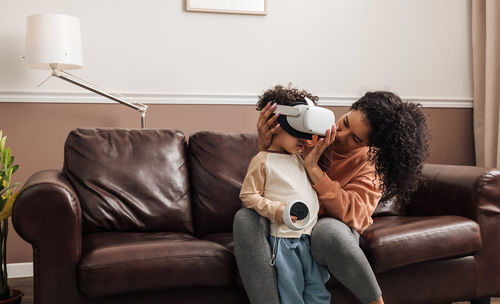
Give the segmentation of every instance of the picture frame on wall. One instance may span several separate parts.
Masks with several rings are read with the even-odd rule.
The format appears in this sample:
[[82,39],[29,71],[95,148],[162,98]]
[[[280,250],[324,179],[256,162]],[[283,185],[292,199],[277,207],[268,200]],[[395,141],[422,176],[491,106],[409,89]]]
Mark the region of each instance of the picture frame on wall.
[[186,8],[187,11],[200,12],[221,13],[236,14],[265,15],[267,15],[267,0],[185,0]]

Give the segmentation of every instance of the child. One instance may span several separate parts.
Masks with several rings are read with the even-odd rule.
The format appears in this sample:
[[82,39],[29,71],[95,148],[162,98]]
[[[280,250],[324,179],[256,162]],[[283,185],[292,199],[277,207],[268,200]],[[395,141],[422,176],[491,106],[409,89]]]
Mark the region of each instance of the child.
[[[250,164],[240,192],[240,198],[246,207],[253,209],[261,215],[269,219],[271,223],[271,231],[270,242],[275,260],[270,262],[276,267],[280,302],[285,304],[304,303],[330,303],[330,295],[325,286],[329,278],[328,270],[314,261],[310,252],[310,234],[318,219],[319,203],[316,193],[309,181],[303,165],[303,160],[299,155],[305,147],[304,139],[311,139],[311,135],[294,130],[286,121],[286,116],[279,116],[278,121],[281,126],[278,133],[274,135],[267,150],[259,152],[252,160]],[[281,86],[267,91],[261,96],[257,105],[257,109],[261,109],[269,102],[285,105],[306,104],[304,97],[318,100],[305,91],[300,92],[295,89],[287,89]],[[283,214],[286,203],[296,200],[302,201],[308,206],[310,214],[309,223],[300,231],[291,230],[283,223]]]

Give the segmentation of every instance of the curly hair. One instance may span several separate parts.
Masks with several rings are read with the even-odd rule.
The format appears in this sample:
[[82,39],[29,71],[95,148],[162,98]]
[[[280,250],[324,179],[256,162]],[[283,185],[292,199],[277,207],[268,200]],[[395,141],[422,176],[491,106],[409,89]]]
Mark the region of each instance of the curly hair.
[[[319,96],[314,96],[310,93],[304,90],[300,90],[296,88],[291,88],[290,83],[289,86],[285,87],[281,85],[277,85],[273,88],[266,91],[261,95],[259,97],[256,108],[259,111],[263,109],[267,104],[271,102],[280,105],[289,105],[298,100],[302,100],[306,97],[312,101],[316,106],[319,99]],[[332,153],[333,145],[330,145],[322,154],[319,159],[318,162],[319,167],[324,171],[326,171],[331,167],[332,161]]]
[[319,96],[314,96],[310,93],[304,90],[299,90],[296,88],[291,88],[290,84],[287,88],[281,85],[276,85],[275,87],[264,92],[259,98],[256,109],[259,111],[263,109],[270,101],[279,105],[288,105],[298,100],[304,99],[306,97],[310,99],[316,106],[319,99]]
[[351,110],[358,110],[362,112],[371,130],[369,137],[369,149],[368,153],[369,159],[375,164],[376,175],[380,182],[380,186],[383,193],[382,202],[394,197],[400,206],[408,201],[409,197],[416,189],[422,178],[423,161],[428,157],[429,141],[430,135],[425,114],[421,105],[402,101],[398,96],[390,92],[379,91],[375,92],[368,92],[351,106]]

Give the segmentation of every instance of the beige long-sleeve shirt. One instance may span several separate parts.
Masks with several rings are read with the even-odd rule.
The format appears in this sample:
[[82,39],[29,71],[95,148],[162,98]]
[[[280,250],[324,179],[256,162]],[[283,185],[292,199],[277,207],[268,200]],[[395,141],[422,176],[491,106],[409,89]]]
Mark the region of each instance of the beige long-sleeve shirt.
[[[251,161],[240,192],[240,198],[246,207],[254,210],[271,221],[271,235],[286,238],[298,238],[302,234],[310,235],[313,228],[317,221],[317,216],[319,209],[319,204],[317,194],[310,183],[303,165],[303,159],[298,155],[267,151],[261,151]],[[297,200],[299,200],[305,203],[309,208],[310,216],[307,226],[301,231],[294,231],[290,229],[285,225],[279,225],[275,220],[275,215],[276,211],[281,204]],[[299,220],[297,224],[301,224]]]

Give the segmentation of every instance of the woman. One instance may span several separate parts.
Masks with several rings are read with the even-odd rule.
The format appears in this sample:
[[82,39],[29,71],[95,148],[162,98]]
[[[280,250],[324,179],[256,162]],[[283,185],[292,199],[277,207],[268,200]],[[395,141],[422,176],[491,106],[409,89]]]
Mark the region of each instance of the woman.
[[[312,255],[318,263],[326,265],[331,273],[363,303],[384,303],[381,292],[373,272],[359,245],[360,234],[373,223],[371,216],[380,198],[387,199],[395,197],[399,203],[404,202],[416,188],[420,179],[423,162],[427,155],[429,135],[425,116],[422,109],[419,105],[404,102],[396,95],[390,92],[369,92],[352,105],[349,111],[337,120],[337,125],[327,132],[326,137],[309,144],[304,150],[304,166],[319,199],[323,218],[318,221],[312,233],[311,240]],[[267,240],[269,235],[269,224],[254,211],[244,208],[236,214],[234,223],[235,253],[241,277],[251,303],[279,303],[274,268],[269,266],[270,252]],[[276,107],[269,104],[261,110],[257,126],[259,137],[259,151],[267,148],[273,135],[280,128],[276,123],[277,115],[271,116]],[[310,93],[278,86],[263,94],[262,98],[266,98],[266,93],[271,98],[281,94],[294,94],[299,100]],[[330,169],[325,173],[318,164],[318,160],[325,150],[331,162]]]

